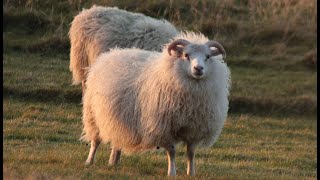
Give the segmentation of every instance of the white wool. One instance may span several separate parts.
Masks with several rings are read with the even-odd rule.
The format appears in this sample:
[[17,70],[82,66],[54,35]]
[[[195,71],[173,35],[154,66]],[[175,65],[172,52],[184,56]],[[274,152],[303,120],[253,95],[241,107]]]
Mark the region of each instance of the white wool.
[[74,19],[71,24],[69,35],[71,43],[70,58],[70,64],[69,68],[73,75],[73,84],[78,84],[85,80],[86,70],[89,67],[94,63],[98,55],[108,51],[112,48],[129,48],[134,47],[149,50],[161,51],[163,45],[168,42],[177,34],[177,30],[172,24],[165,20],[158,20],[139,13],[134,13],[119,9],[115,7],[108,7],[94,6],[89,9],[86,9],[79,13]]
[[[90,68],[86,83],[87,89],[83,98],[83,120],[84,126],[82,139],[86,141],[101,140],[105,143],[110,142],[113,147],[119,148],[128,153],[155,148],[157,146],[164,147],[181,142],[210,146],[216,141],[222,130],[228,111],[228,98],[230,86],[230,71],[220,56],[211,57],[207,64],[208,73],[206,77],[200,80],[189,77],[182,66],[184,62],[173,56],[169,56],[165,47],[160,53],[138,49],[120,49],[116,48],[107,53],[101,54],[94,65]],[[194,44],[204,44],[209,40],[200,33],[185,32],[173,39],[184,39]]]

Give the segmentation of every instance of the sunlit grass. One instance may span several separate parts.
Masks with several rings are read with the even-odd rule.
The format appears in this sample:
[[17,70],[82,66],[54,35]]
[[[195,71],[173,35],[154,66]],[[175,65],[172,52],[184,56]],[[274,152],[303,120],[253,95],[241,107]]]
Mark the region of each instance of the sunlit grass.
[[[68,61],[62,58],[21,53],[11,54],[4,54],[4,110],[4,130],[4,171],[7,177],[31,177],[46,178],[50,177],[91,178],[126,178],[142,176],[166,176],[167,164],[165,154],[162,150],[129,156],[123,156],[120,165],[116,167],[108,167],[107,162],[110,151],[109,146],[101,146],[98,152],[95,165],[87,169],[83,166],[90,147],[78,141],[82,130],[81,113],[81,92],[80,87],[69,85],[71,77],[68,71]],[[290,94],[291,100],[299,99],[300,95],[310,96],[311,100],[316,100],[314,80],[308,81],[302,78],[315,75],[307,69],[296,72],[284,71],[285,77],[270,76],[280,72],[276,69],[263,70],[252,68],[239,68],[231,65],[233,80],[233,90],[231,94],[231,103],[235,102],[232,97],[242,96],[247,97],[246,101],[252,101],[251,106],[242,107],[234,106],[226,122],[225,127],[217,143],[211,148],[200,148],[197,152],[197,178],[238,178],[245,179],[249,176],[254,179],[258,178],[267,179],[271,177],[276,178],[314,178],[316,174],[317,163],[316,158],[316,121],[314,115],[305,116],[301,114],[296,117],[294,112],[280,117],[272,116],[272,109],[262,109],[254,110],[255,100],[259,97],[273,99],[274,103],[280,102],[280,107],[290,106],[291,101],[283,102],[276,98],[286,95],[282,92]],[[177,161],[177,172],[180,178],[186,178],[185,146],[178,146]],[[267,114],[266,116],[253,115],[260,112]],[[301,85],[312,88],[304,91]],[[238,108],[247,113],[236,113]],[[287,87],[286,82],[295,84]],[[279,84],[274,90],[274,84]]]
[[[165,152],[161,150],[128,156],[122,156],[120,165],[116,167],[108,167],[107,163],[110,152],[109,146],[102,145],[98,151],[95,164],[87,170],[84,166],[84,162],[88,153],[89,147],[79,141],[81,131],[80,108],[72,104],[67,104],[60,106],[37,102],[27,105],[23,102],[5,99],[4,106],[8,109],[19,107],[17,111],[18,116],[4,119],[4,168],[9,169],[7,173],[18,177],[31,176],[37,174],[52,177],[101,177],[108,177],[161,176],[165,176],[167,167]],[[269,179],[267,177],[282,178],[311,178],[316,176],[317,163],[316,158],[316,119],[296,118],[284,118],[262,117],[245,114],[239,115],[230,115],[226,122],[225,127],[217,143],[211,148],[198,148],[196,156],[197,178],[244,178],[248,177]],[[179,144],[177,155],[177,172],[180,178],[185,177],[186,166],[185,147]],[[50,109],[50,112],[45,111]]]

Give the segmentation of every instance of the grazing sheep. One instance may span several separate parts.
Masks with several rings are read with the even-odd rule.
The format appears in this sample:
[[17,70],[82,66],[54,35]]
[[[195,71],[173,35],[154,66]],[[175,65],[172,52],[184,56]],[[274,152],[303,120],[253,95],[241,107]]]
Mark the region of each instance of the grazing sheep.
[[112,150],[109,161],[109,165],[115,165],[119,160],[121,151],[130,153],[162,147],[166,149],[168,158],[168,175],[175,175],[175,148],[177,143],[184,142],[187,146],[187,154],[188,162],[187,175],[195,175],[194,162],[194,154],[196,146],[211,146],[216,140],[221,132],[225,120],[227,116],[230,79],[230,72],[220,55],[226,56],[224,48],[217,41],[210,41],[203,35],[190,32],[180,35],[160,52],[152,52],[139,49],[114,49],[99,56],[97,61],[89,70],[86,84],[87,88],[83,100],[83,120],[84,126],[82,140],[92,143],[86,165],[92,164],[96,150],[100,142],[111,143]]
[[119,47],[120,48],[129,48],[134,47],[149,50],[161,51],[163,45],[169,42],[171,38],[177,35],[177,30],[172,24],[165,20],[158,20],[139,13],[134,13],[119,9],[116,7],[109,7],[93,6],[92,8],[84,10],[75,17],[71,24],[69,35],[71,43],[70,58],[70,64],[69,68],[73,75],[73,84],[78,84],[82,82],[83,91],[85,87],[84,81],[86,72],[86,68],[92,65],[100,53],[108,51],[111,48]]

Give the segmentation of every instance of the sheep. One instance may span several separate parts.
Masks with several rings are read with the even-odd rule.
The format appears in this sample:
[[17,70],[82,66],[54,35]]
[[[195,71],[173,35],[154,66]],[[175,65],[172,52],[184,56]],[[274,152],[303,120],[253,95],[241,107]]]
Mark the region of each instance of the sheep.
[[226,52],[220,43],[210,40],[200,33],[185,32],[174,38],[171,43],[164,47],[162,52],[148,51],[136,48],[126,49],[115,48],[109,52],[101,54],[89,70],[86,84],[87,88],[83,98],[83,131],[80,140],[92,143],[86,163],[87,166],[93,163],[95,153],[100,143],[110,143],[112,150],[109,160],[109,165],[116,165],[119,161],[121,152],[128,154],[149,150],[161,147],[166,150],[168,159],[168,176],[176,176],[175,159],[175,148],[178,143],[183,142],[187,147],[187,175],[195,175],[194,160],[196,146],[211,146],[217,139],[222,130],[228,111],[228,99],[231,81],[230,72],[222,57],[226,58]]
[[94,5],[93,7],[84,10],[74,17],[70,27],[69,36],[71,44],[70,57],[70,64],[69,68],[72,73],[73,84],[76,85],[82,83],[82,89],[84,92],[85,86],[85,79],[86,69],[92,65],[95,61],[97,56],[101,53],[115,47],[126,48],[134,47],[149,50],[161,51],[163,45],[169,42],[170,39],[177,35],[177,30],[173,25],[164,19],[158,20],[139,13],[134,13],[119,9],[116,7],[103,7]]

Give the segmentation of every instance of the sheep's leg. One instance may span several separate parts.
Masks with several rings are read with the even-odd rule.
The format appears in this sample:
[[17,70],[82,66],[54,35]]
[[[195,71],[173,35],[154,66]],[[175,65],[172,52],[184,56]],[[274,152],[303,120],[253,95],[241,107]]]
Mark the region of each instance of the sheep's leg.
[[116,165],[119,161],[120,159],[121,153],[121,149],[113,148],[112,149],[109,160],[109,165],[112,166]]
[[85,163],[86,166],[89,166],[93,163],[95,154],[98,147],[100,143],[100,141],[98,140],[92,140],[91,142],[91,146],[88,157]]
[[175,159],[175,153],[176,153],[175,149],[175,145],[173,145],[171,146],[167,148],[166,147],[167,152],[168,164],[168,176],[175,176],[176,174]]
[[194,168],[195,161],[194,163],[195,150],[196,146],[193,144],[189,144],[188,142],[187,147],[187,175],[194,176],[195,174],[195,166]]

